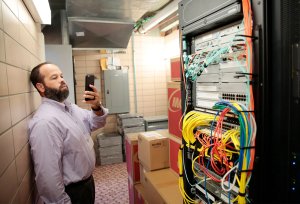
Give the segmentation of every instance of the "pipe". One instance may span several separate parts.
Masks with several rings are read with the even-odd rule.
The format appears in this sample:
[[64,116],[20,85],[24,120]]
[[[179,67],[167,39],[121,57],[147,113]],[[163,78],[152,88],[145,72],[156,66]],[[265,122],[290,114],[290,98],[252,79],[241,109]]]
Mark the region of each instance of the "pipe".
[[132,32],[132,39],[131,37],[132,43],[132,60],[133,72],[134,88],[134,93],[135,109],[135,113],[137,113],[137,98],[136,83],[136,71],[135,67],[134,52],[134,32]]

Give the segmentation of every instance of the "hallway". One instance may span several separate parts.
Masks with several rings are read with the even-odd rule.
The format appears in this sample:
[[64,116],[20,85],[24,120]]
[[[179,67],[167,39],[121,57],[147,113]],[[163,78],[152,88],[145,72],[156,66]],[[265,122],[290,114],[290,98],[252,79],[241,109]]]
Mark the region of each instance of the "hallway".
[[96,193],[95,204],[129,204],[128,185],[128,177],[126,167],[126,163],[119,163],[121,164],[116,164],[100,166],[96,166],[93,174],[95,182]]

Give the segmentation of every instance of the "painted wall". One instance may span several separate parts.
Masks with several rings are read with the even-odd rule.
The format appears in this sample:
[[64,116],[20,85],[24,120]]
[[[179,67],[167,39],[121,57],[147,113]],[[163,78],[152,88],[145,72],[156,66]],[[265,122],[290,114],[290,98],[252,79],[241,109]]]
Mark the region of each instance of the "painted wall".
[[46,60],[55,64],[60,68],[67,83],[69,88],[69,95],[68,100],[73,103],[75,103],[74,88],[74,76],[73,72],[72,53],[72,49],[71,45],[47,45],[46,43],[45,48]]

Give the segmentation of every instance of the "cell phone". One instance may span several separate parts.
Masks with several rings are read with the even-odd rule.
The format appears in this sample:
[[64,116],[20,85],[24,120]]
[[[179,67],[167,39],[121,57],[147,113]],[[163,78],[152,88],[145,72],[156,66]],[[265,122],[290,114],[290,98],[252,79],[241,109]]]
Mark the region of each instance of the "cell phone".
[[[94,85],[95,76],[91,74],[87,74],[85,77],[85,91],[93,91],[93,89],[88,85]],[[85,101],[91,100],[93,99],[85,98]]]

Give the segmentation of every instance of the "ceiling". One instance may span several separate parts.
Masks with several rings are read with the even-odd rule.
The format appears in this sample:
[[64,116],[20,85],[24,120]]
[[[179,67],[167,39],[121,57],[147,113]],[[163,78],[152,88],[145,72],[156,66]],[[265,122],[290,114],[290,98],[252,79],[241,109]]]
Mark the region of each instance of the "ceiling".
[[172,1],[173,0],[49,0],[50,7],[52,12],[52,26],[46,26],[43,30],[46,39],[48,34],[53,42],[57,36],[50,33],[60,29],[54,29],[56,25],[57,28],[61,27],[62,16],[58,17],[56,15],[61,14],[60,10],[65,10],[68,34],[70,43],[73,48],[83,49],[86,48],[126,48],[136,22],[146,17],[152,16],[159,10]]

